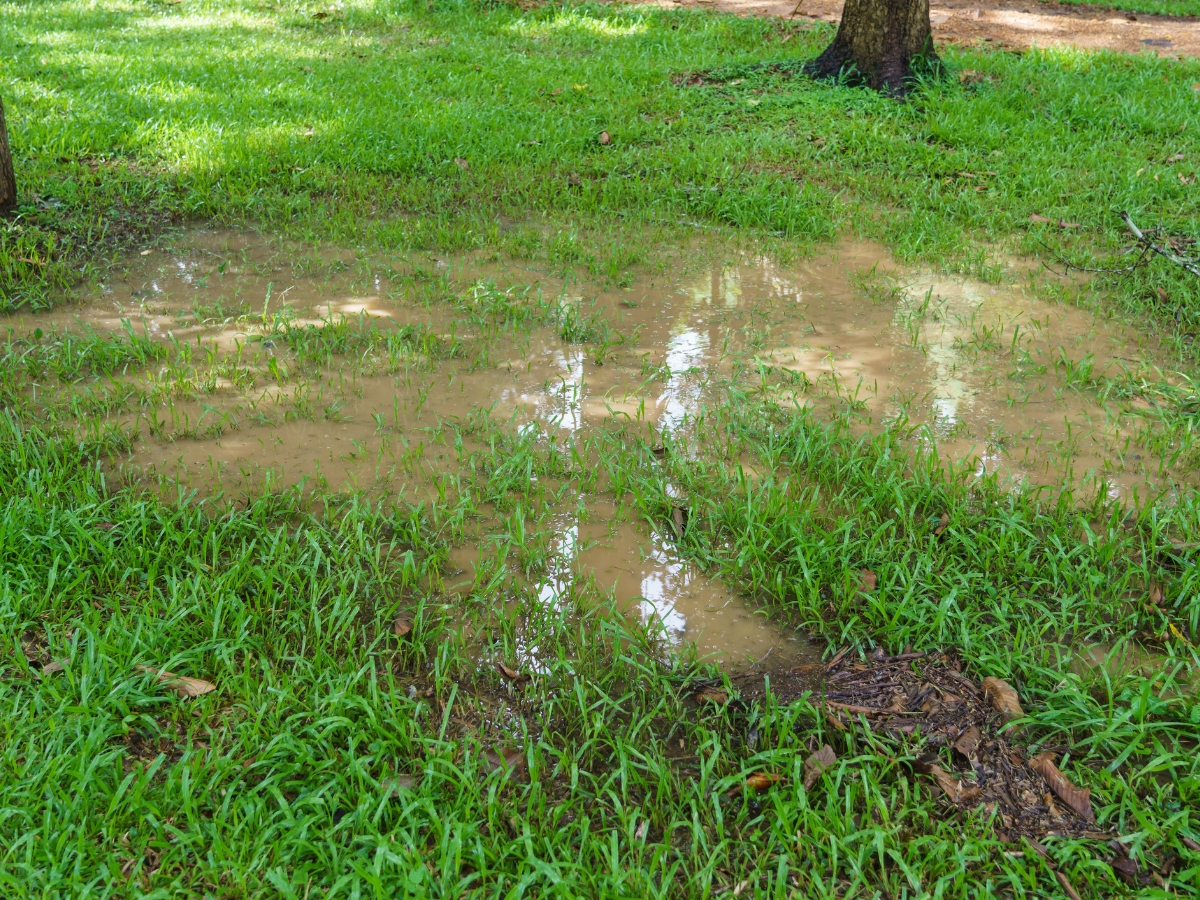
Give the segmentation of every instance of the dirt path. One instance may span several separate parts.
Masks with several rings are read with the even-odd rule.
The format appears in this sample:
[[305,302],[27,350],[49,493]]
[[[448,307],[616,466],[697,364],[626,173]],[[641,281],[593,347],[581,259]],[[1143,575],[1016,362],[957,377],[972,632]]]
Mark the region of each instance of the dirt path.
[[[936,42],[962,44],[984,43],[1016,51],[1035,46],[1071,45],[1084,49],[1136,53],[1150,51],[1164,57],[1200,57],[1200,19],[1129,13],[1095,7],[1084,7],[1032,0],[931,0],[931,19]],[[795,0],[657,0],[657,5],[670,8],[699,6],[737,14],[804,18],[836,22],[841,18],[842,0],[802,0],[798,6]]]

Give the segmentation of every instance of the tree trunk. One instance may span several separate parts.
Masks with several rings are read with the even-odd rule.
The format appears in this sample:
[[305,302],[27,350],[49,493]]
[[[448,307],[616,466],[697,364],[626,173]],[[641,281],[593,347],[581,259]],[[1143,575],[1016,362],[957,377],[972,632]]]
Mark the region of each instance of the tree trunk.
[[935,71],[940,64],[933,47],[928,0],[846,0],[837,36],[821,55],[807,66],[806,72],[815,77],[835,78],[846,76],[851,82],[902,97],[912,84],[915,76]]
[[3,102],[0,98],[0,216],[6,215],[16,209],[17,201],[17,196],[15,174],[9,145],[4,113]]

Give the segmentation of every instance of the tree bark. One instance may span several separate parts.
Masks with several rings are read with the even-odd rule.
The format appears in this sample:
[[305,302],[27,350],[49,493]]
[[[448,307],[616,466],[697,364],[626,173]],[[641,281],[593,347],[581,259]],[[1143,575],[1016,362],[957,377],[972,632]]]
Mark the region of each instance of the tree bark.
[[821,55],[807,66],[806,71],[810,76],[828,78],[846,77],[850,82],[897,96],[906,95],[916,76],[937,71],[940,64],[933,47],[928,0],[846,0],[837,36]]
[[6,215],[16,209],[17,201],[17,195],[15,175],[8,138],[4,114],[3,102],[0,98],[0,216]]

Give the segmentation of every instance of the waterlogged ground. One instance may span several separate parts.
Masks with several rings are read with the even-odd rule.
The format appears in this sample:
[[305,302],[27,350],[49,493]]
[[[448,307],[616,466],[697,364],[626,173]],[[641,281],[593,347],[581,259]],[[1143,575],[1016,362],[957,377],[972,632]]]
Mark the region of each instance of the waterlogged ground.
[[[855,241],[788,265],[744,249],[693,247],[622,283],[596,284],[569,271],[496,258],[363,258],[349,249],[304,250],[252,234],[192,228],[132,258],[78,307],[8,319],[11,335],[121,334],[149,339],[155,361],[73,383],[72,396],[103,412],[85,427],[119,429],[133,436],[128,454],[108,461],[113,476],[229,494],[302,482],[322,491],[366,490],[370,495],[445,503],[471,476],[471,451],[482,447],[478,423],[486,418],[559,445],[618,420],[670,453],[672,444],[705,427],[702,412],[732,383],[790,410],[810,406],[819,417],[843,417],[862,432],[900,426],[913,444],[1011,485],[1076,485],[1130,502],[1192,481],[1187,435],[1162,433],[1163,410],[1146,397],[1179,387],[1156,341],[1127,326],[1046,296],[1071,284],[1012,263],[985,281],[905,269],[877,246]],[[770,659],[773,668],[812,659],[814,652],[800,635],[675,554],[673,523],[648,521],[610,500],[601,483],[587,497],[568,485],[552,486],[537,504],[538,560],[523,579],[551,606],[585,581],[660,628],[672,643],[737,666]],[[485,503],[447,553],[443,586],[453,594],[487,590],[497,569],[489,563],[526,519]],[[747,460],[745,476],[760,477]]]

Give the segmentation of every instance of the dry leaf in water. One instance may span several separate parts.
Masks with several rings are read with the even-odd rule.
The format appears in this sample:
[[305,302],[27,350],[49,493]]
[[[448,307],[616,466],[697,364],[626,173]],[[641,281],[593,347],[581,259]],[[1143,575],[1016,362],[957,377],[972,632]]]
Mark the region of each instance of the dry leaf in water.
[[511,681],[516,682],[525,680],[525,677],[515,670],[498,661],[495,665],[498,672]]
[[1020,703],[1016,690],[1004,680],[991,677],[983,679],[982,686],[984,697],[987,703],[1000,714],[1005,725],[1016,719],[1021,718],[1025,715]]
[[686,509],[678,507],[673,507],[671,513],[671,519],[677,537],[682,537],[686,526],[688,514]]
[[825,745],[807,758],[804,763],[804,777],[803,786],[806,791],[810,790],[823,772],[835,763],[838,758],[830,745]]
[[1084,790],[1077,787],[1055,766],[1053,754],[1047,751],[1038,754],[1029,761],[1030,767],[1041,775],[1055,795],[1080,816],[1089,822],[1094,820],[1089,788]]
[[608,131],[602,131],[599,136],[599,144],[608,146],[611,142],[611,137]]
[[947,513],[943,513],[940,517],[938,526],[934,529],[934,534],[939,537],[947,528],[950,521],[950,517]]
[[399,637],[403,637],[412,631],[413,625],[410,619],[403,615],[398,615],[394,620],[392,629],[395,635]]
[[139,672],[153,674],[161,684],[176,692],[182,698],[195,698],[216,690],[216,686],[208,681],[179,675],[163,669],[162,670],[138,664],[135,668]]
[[869,592],[875,590],[877,583],[877,576],[872,570],[864,569],[859,571],[860,581],[859,590],[865,592]]

